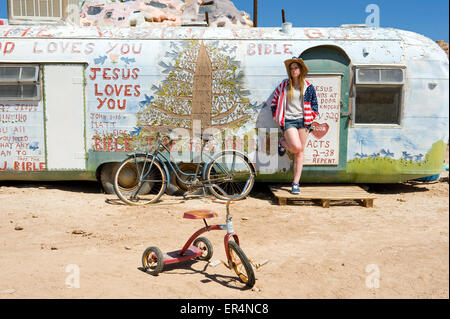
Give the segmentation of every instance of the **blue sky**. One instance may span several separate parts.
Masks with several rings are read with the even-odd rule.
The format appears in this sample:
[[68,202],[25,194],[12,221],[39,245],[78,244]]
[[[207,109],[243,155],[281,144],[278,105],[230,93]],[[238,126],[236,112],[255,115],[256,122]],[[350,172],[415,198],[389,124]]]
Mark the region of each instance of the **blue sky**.
[[[364,11],[369,4],[375,4],[379,7],[380,27],[391,27],[420,33],[434,40],[444,40],[449,43],[449,0],[370,0],[366,1],[360,0],[346,0],[342,1],[330,0],[258,0],[258,27],[282,26],[281,8],[286,10],[286,21],[293,23],[293,27],[335,27],[345,24],[364,24],[367,16],[371,14]],[[235,6],[240,10],[244,10],[253,18],[253,0],[233,0]]]
[[0,0],[0,19],[4,19],[7,18],[7,4],[6,6],[7,1],[5,0]]
[[[380,27],[391,27],[420,33],[434,40],[444,40],[449,43],[449,0],[443,0],[370,0],[366,1],[360,0],[347,0],[343,1],[329,0],[312,1],[304,0],[258,0],[258,26],[263,27],[281,26],[281,9],[285,8],[287,21],[292,22],[294,27],[334,27],[344,24],[358,24],[365,23],[366,18],[370,13],[365,12],[366,6],[370,4],[377,4],[380,10]],[[233,0],[236,7],[249,13],[253,18],[253,0]],[[0,18],[6,18],[6,0],[0,0]]]

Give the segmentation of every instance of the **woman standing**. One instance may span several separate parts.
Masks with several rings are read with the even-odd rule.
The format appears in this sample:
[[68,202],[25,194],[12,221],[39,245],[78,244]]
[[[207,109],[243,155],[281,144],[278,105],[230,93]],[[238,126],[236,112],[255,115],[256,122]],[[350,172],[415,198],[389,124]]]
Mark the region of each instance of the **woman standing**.
[[280,127],[283,133],[283,137],[279,140],[278,152],[280,156],[284,155],[286,150],[294,154],[294,176],[292,184],[292,194],[300,194],[299,183],[302,171],[304,158],[304,152],[308,134],[312,129],[311,125],[313,121],[318,114],[318,104],[315,90],[312,84],[305,80],[308,70],[302,58],[293,58],[284,61],[289,78],[281,82],[276,89],[273,97],[271,109],[273,117]]

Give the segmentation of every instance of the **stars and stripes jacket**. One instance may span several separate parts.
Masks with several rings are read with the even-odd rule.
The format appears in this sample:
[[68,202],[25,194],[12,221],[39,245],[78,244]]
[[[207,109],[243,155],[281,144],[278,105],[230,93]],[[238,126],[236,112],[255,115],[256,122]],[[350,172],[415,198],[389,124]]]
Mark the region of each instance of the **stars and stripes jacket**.
[[[280,126],[284,127],[285,115],[287,100],[287,88],[289,83],[289,79],[285,79],[278,85],[273,96],[271,104],[272,115],[274,119],[278,124]],[[318,104],[315,90],[313,85],[309,81],[304,80],[305,82],[303,90],[304,102],[304,114],[303,112],[305,126],[311,125],[313,121],[318,114]]]

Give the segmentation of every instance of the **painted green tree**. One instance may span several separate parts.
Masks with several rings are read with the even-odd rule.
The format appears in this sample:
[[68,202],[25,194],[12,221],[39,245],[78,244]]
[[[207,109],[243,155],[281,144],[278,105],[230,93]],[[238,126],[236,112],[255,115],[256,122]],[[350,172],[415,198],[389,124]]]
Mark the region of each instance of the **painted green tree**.
[[153,94],[152,98],[138,114],[137,125],[142,127],[144,131],[151,132],[160,127],[193,129],[193,120],[200,120],[202,130],[213,127],[219,129],[242,127],[252,116],[251,112],[252,106],[249,99],[249,91],[244,89],[244,74],[240,67],[240,63],[233,55],[237,48],[226,45],[219,46],[219,41],[205,43],[201,41],[191,40],[181,43],[172,43],[170,52],[166,53],[165,58],[171,58],[172,63],[162,61],[158,64],[164,69],[162,73],[167,74],[167,78],[158,85],[152,85]]

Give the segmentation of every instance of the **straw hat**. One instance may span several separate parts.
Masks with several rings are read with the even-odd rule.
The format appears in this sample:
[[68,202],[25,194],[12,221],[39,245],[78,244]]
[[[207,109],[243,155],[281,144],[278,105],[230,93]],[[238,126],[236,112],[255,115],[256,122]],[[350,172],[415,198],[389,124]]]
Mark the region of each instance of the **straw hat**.
[[301,76],[304,77],[307,75],[308,71],[308,69],[305,63],[301,58],[297,58],[293,57],[293,58],[284,61],[284,62],[288,76],[290,77],[290,72],[289,68],[292,63],[295,62],[296,62],[301,65]]

